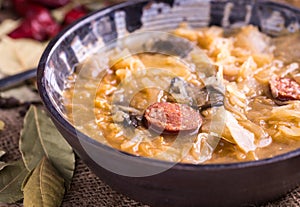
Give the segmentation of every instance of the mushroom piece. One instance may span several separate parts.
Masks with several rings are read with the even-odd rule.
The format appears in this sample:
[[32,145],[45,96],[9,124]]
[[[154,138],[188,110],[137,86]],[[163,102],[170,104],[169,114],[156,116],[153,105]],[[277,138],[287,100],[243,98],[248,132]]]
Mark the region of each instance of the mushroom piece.
[[169,91],[170,95],[177,101],[175,102],[185,104],[198,108],[201,111],[211,107],[215,107],[222,106],[224,101],[224,94],[221,90],[216,87],[218,86],[208,85],[204,86],[206,87],[199,88],[193,85],[188,83],[182,79],[178,77],[176,77],[171,80]]

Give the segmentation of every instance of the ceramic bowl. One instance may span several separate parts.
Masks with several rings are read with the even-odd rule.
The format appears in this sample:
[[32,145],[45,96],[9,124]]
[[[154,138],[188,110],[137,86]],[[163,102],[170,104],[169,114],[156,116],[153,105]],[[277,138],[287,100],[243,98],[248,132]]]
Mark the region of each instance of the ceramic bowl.
[[[171,206],[175,207],[196,206],[239,206],[256,205],[276,199],[293,189],[300,183],[300,149],[268,159],[250,162],[226,164],[215,164],[199,165],[176,163],[172,163],[130,155],[119,151],[92,139],[79,131],[67,120],[66,115],[62,102],[62,94],[66,78],[74,71],[74,67],[92,53],[94,48],[130,33],[143,30],[167,31],[176,28],[181,22],[186,21],[193,28],[216,25],[226,28],[251,24],[258,26],[262,32],[274,36],[297,31],[299,27],[300,10],[289,6],[267,1],[254,1],[250,0],[240,1],[176,0],[134,0],[106,8],[93,13],[73,24],[51,41],[42,56],[38,68],[37,78],[39,92],[45,106],[56,126],[75,151],[91,170],[114,189],[138,201],[153,206]],[[138,173],[137,169],[158,173],[149,173],[146,177]]]

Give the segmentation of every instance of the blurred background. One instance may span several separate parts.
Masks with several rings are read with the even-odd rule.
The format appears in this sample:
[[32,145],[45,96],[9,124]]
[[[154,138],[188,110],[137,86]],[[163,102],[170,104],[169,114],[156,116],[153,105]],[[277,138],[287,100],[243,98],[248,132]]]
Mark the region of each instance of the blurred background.
[[[70,24],[78,19],[91,12],[113,4],[118,3],[125,0],[0,0],[0,78],[22,72],[36,67],[40,57],[48,42],[63,29]],[[275,1],[289,4],[300,7],[300,0],[275,0]]]

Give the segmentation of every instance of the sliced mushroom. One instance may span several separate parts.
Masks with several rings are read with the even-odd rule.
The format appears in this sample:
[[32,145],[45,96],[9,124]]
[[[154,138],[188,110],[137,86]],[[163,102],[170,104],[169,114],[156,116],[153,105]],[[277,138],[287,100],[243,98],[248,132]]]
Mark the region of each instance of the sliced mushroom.
[[116,122],[123,122],[124,127],[128,127],[132,126],[135,128],[139,127],[139,126],[143,125],[143,113],[138,110],[132,107],[119,105],[115,105],[113,111],[113,120]]
[[143,116],[139,115],[128,114],[130,115],[124,119],[123,123],[125,127],[127,127],[134,126],[132,127],[136,128],[143,125]]
[[191,87],[187,82],[182,79],[178,77],[176,77],[172,79],[170,84],[169,93],[172,97],[175,102],[183,104],[188,104],[186,105],[192,106],[194,105],[194,101],[192,96],[190,96],[189,88],[191,88]]
[[204,110],[208,108],[221,106],[224,105],[224,94],[219,90],[213,86],[209,85],[207,85],[199,90],[199,91],[194,92],[195,96],[196,104],[200,111]]
[[176,102],[193,106],[197,108],[201,111],[206,109],[212,107],[222,106],[224,101],[224,95],[221,90],[219,90],[216,86],[208,85],[202,88],[199,88],[192,85],[188,83],[182,79],[177,77],[173,78],[170,85],[169,92],[176,101]]

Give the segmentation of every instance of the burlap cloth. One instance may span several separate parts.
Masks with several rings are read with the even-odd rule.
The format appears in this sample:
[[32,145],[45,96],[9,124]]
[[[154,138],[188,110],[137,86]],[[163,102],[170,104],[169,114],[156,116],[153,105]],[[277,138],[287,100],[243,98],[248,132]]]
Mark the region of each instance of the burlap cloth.
[[[72,182],[71,187],[65,195],[62,205],[64,207],[78,206],[83,207],[91,207],[95,206],[100,207],[138,207],[142,206],[147,207],[147,206],[133,200],[113,190],[92,172],[89,169],[81,160],[78,156],[76,159],[76,166],[74,176]],[[18,147],[19,134],[23,124],[23,117],[26,109],[23,107],[17,107],[12,109],[0,109],[0,119],[5,122],[5,126],[4,130],[0,132],[0,149],[6,150],[7,154],[3,158],[4,161],[13,161],[21,158],[21,156]],[[266,207],[289,206],[289,207],[296,206],[300,206],[300,187],[278,200],[269,203],[263,206]],[[10,207],[23,206],[21,203],[19,204],[0,204],[0,206]]]

